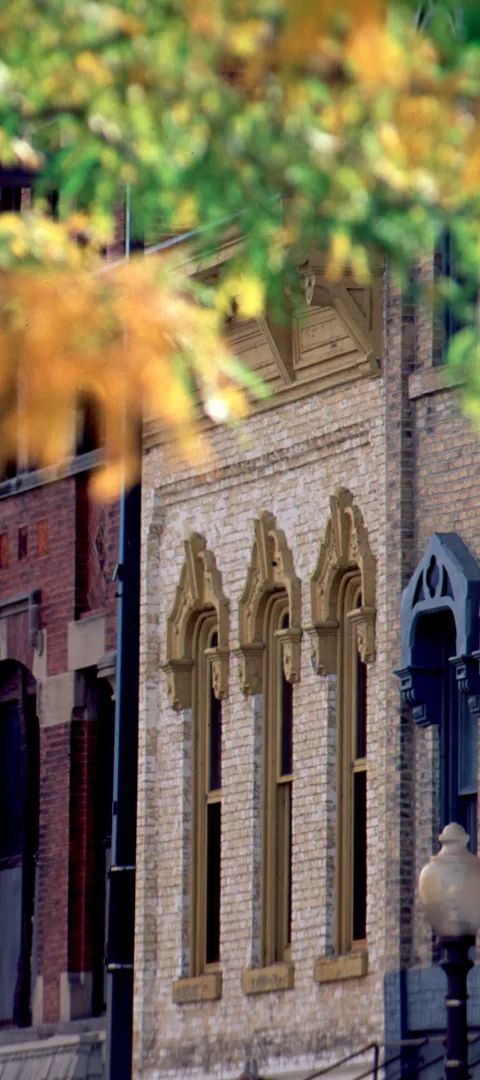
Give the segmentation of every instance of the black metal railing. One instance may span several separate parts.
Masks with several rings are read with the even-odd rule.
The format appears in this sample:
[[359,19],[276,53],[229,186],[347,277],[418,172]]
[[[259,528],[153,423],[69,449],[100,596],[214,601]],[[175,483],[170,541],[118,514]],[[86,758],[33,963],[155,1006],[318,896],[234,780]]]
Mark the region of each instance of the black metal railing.
[[[431,1049],[436,1045],[444,1043],[444,1036],[438,1035],[420,1038],[400,1040],[398,1042],[382,1044],[374,1042],[365,1045],[358,1050],[345,1055],[329,1065],[308,1074],[305,1080],[317,1080],[328,1075],[358,1059],[364,1058],[369,1054],[373,1055],[371,1063],[359,1062],[359,1070],[365,1064],[365,1069],[355,1075],[354,1080],[366,1080],[370,1078],[378,1080],[382,1075],[390,1080],[412,1080],[438,1065],[440,1067],[435,1080],[441,1080],[444,1074],[443,1069],[445,1058],[445,1051],[442,1045],[442,1052],[433,1057],[426,1057],[423,1052],[426,1048]],[[469,1039],[469,1051],[480,1042],[480,1033]],[[470,1070],[480,1064],[480,1054],[469,1061]],[[414,1060],[405,1060],[411,1054]],[[393,1068],[398,1065],[398,1072]],[[395,1050],[393,1054],[388,1052]]]

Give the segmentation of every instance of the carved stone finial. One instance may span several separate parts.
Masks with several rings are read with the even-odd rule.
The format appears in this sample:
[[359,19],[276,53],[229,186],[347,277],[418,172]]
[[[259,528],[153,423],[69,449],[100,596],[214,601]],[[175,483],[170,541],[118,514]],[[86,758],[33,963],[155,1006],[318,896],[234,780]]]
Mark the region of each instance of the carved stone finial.
[[361,660],[366,663],[375,661],[375,609],[363,606],[349,613],[349,619],[355,628],[358,649]]
[[218,646],[205,650],[205,655],[210,658],[212,681],[212,690],[217,700],[224,700],[228,695],[229,649]]
[[289,627],[276,632],[276,637],[281,641],[283,669],[286,681],[292,684],[298,682],[300,678],[301,662],[301,645],[302,629],[299,627]]
[[257,694],[262,692],[263,680],[263,656],[264,646],[262,642],[256,643],[241,645],[239,649],[239,673],[240,685],[243,693],[247,695]]

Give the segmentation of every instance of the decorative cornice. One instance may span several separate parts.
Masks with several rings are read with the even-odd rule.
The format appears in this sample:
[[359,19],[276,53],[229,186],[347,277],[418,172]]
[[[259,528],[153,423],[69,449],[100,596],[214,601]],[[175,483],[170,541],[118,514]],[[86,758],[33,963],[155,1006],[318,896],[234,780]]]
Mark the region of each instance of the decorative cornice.
[[351,276],[335,282],[326,276],[325,267],[309,259],[300,269],[303,282],[306,302],[309,307],[333,308],[346,328],[363,361],[366,374],[377,374],[383,353],[381,308],[378,301],[378,288],[375,283],[360,285]]

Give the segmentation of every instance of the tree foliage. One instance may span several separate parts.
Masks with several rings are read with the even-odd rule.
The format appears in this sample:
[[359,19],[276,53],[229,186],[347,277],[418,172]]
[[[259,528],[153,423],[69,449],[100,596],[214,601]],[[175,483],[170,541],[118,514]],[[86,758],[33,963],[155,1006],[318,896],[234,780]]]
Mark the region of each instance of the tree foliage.
[[[233,304],[240,315],[256,315],[268,304],[281,306],[283,289],[297,287],[296,264],[312,248],[320,249],[332,278],[349,268],[362,280],[368,277],[371,254],[385,253],[401,272],[449,227],[456,243],[462,280],[475,280],[480,253],[480,17],[477,3],[361,0],[169,0],[7,0],[0,10],[0,162],[3,169],[22,168],[36,174],[33,208],[0,216],[1,322],[0,387],[4,454],[15,425],[12,386],[19,387],[35,460],[46,464],[65,454],[70,435],[72,402],[83,388],[105,403],[108,461],[118,466],[126,417],[129,432],[145,401],[187,440],[191,432],[197,390],[215,415],[243,416],[248,392],[262,391],[234,359],[222,335],[223,320]],[[153,244],[170,235],[187,234],[183,244],[161,245],[153,257],[104,264],[119,212],[128,201],[131,236]],[[190,272],[228,236],[242,237],[234,258],[226,263],[214,288]],[[456,344],[455,363],[479,382],[471,357],[478,348],[473,330]],[[474,315],[472,289],[455,297],[465,319]],[[57,218],[53,221],[48,194],[60,192]]]

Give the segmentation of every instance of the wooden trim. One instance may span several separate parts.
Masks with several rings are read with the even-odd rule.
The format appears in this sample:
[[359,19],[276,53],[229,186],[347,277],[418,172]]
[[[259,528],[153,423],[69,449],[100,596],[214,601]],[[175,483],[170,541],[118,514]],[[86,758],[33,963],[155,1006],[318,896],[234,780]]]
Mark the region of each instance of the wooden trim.
[[363,758],[360,763],[355,757],[355,735],[357,712],[357,697],[356,670],[358,649],[354,623],[349,616],[359,610],[362,597],[360,572],[355,570],[344,574],[339,591],[338,602],[338,620],[339,624],[337,669],[339,673],[338,684],[337,722],[338,772],[337,786],[339,811],[337,816],[337,947],[339,954],[347,954],[354,945],[353,930],[353,861],[354,857],[353,788],[353,773],[361,766],[361,771],[366,771],[366,762]]
[[218,632],[218,624],[214,615],[205,612],[196,622],[193,650],[195,659],[194,670],[193,759],[193,814],[192,889],[191,958],[191,975],[197,977],[206,973],[207,931],[206,921],[208,897],[207,862],[208,829],[207,818],[207,807],[213,802],[221,804],[221,790],[217,789],[213,794],[209,789],[209,760],[210,708],[212,681],[212,671],[211,644],[212,636]]
[[288,958],[288,894],[290,867],[290,850],[289,846],[292,778],[281,775],[282,680],[284,676],[281,638],[278,633],[289,610],[286,592],[271,595],[265,609],[264,638],[266,646],[264,656],[264,682],[265,692],[263,758],[263,823],[262,896],[262,955],[264,968]]

